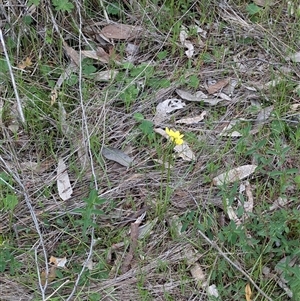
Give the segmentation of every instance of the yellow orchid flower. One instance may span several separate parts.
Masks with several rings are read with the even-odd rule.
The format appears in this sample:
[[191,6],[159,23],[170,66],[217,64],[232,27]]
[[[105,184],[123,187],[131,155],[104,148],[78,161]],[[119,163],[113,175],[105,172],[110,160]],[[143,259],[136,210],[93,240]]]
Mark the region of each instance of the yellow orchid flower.
[[180,145],[184,142],[182,138],[185,136],[178,131],[175,131],[171,130],[168,128],[166,128],[165,131],[167,135],[168,135],[172,142],[175,142],[176,145]]

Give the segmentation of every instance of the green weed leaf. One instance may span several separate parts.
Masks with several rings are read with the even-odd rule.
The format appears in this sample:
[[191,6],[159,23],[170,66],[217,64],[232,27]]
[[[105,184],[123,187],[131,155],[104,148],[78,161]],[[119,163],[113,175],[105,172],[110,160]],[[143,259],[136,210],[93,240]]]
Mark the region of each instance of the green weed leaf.
[[139,127],[140,129],[143,133],[143,134],[148,135],[152,134],[153,132],[153,123],[151,121],[147,120],[143,120]]
[[55,9],[55,10],[65,12],[69,12],[69,13],[74,9],[74,5],[70,2],[67,0],[52,0],[52,4],[54,5]]
[[13,211],[17,205],[18,204],[18,200],[16,195],[15,195],[10,194],[5,197],[7,198],[4,198],[4,206],[6,210]]
[[261,8],[256,5],[257,4],[252,3],[248,5],[247,5],[246,9],[249,15],[253,16],[254,15],[260,12],[261,10]]
[[140,113],[135,113],[134,116],[133,116],[136,121],[140,122],[144,120],[144,116]]

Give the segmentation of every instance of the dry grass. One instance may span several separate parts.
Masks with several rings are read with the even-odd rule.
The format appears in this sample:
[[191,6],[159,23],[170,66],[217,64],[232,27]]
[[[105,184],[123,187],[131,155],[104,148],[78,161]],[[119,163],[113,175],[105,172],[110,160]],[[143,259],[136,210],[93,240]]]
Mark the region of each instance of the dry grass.
[[[295,34],[299,31],[299,19],[288,14],[286,3],[267,8],[254,21],[247,13],[247,5],[242,1],[229,1],[223,4],[211,0],[207,6],[199,1],[193,1],[183,10],[184,2],[159,5],[158,1],[116,1],[115,5],[120,7],[119,13],[114,15],[113,7],[102,1],[75,1],[71,13],[56,11],[53,6],[40,3],[37,7],[7,3],[0,9],[2,30],[17,85],[13,90],[9,72],[3,72],[0,102],[2,110],[0,156],[1,175],[7,175],[10,186],[3,186],[0,199],[11,193],[18,197],[18,205],[12,210],[0,210],[0,249],[5,256],[0,284],[1,300],[214,300],[190,273],[192,267],[199,263],[209,284],[217,284],[221,300],[242,300],[246,283],[253,283],[254,300],[289,300],[276,280],[275,265],[286,254],[293,254],[293,244],[277,254],[268,232],[259,236],[260,224],[274,223],[273,213],[268,209],[278,197],[285,196],[293,201],[284,205],[286,225],[290,229],[286,234],[291,241],[299,239],[298,209],[299,203],[296,197],[300,189],[289,170],[295,169],[298,176],[300,136],[297,122],[298,111],[292,111],[291,106],[299,102],[299,95],[293,90],[299,81],[299,66],[284,58],[300,48]],[[133,115],[140,112],[147,120],[153,120],[156,105],[164,99],[176,97],[175,89],[205,90],[203,84],[210,79],[220,80],[226,77],[236,79],[238,84],[231,102],[211,107],[192,102],[158,127],[175,127],[174,120],[194,115],[205,108],[209,117],[199,125],[176,126],[185,136],[197,157],[196,162],[174,161],[174,169],[167,170],[152,163],[166,150],[166,144],[159,136],[152,143],[141,132]],[[211,179],[231,167],[256,163],[260,169],[251,181],[255,202],[255,209],[250,220],[234,239],[229,235],[235,231],[227,215],[224,201],[238,196],[238,186],[212,187]],[[145,70],[134,75],[115,62],[122,61],[127,41],[106,42],[99,38],[99,29],[107,24],[106,13],[113,22],[143,26],[144,32],[133,40],[141,49],[132,62],[136,65],[154,66],[149,75]],[[58,90],[58,97],[52,106],[50,96],[57,81],[72,61],[63,44],[62,37],[69,46],[78,51],[101,45],[109,53],[115,53],[108,64],[86,60],[73,74],[75,81],[71,84],[66,78]],[[178,38],[181,24],[187,26],[196,23],[208,33],[192,60],[187,59]],[[127,272],[121,273],[124,260],[130,249],[130,225],[146,211],[145,225],[154,221],[150,232],[138,242]],[[107,200],[102,204],[93,206],[104,213],[89,216],[94,225],[85,234],[80,223],[81,215],[74,210],[87,208],[85,201],[91,189],[97,189],[99,198]],[[65,201],[60,200],[56,185],[57,158],[63,158],[67,165],[73,189],[72,199]],[[101,151],[103,146],[121,149],[134,158],[135,165],[128,168],[102,158]],[[223,139],[218,135],[220,126],[229,121],[242,119],[238,126],[245,136],[240,139]],[[257,114],[253,107],[258,104],[263,107],[274,106],[274,114],[256,134],[251,134]],[[42,271],[50,272],[49,256],[68,257],[67,269],[58,269],[54,279],[45,285]],[[84,72],[88,65],[98,71],[115,69],[121,71],[115,81],[97,83],[94,76]],[[26,124],[19,123],[16,102],[16,89],[20,96]],[[142,87],[126,104],[122,96],[131,85]],[[22,70],[15,67],[29,56],[33,64]],[[199,79],[198,89],[192,88],[191,75]],[[262,271],[268,265],[275,277],[265,276]],[[267,84],[278,77],[281,83],[273,87]],[[84,268],[87,259],[93,263],[93,269]],[[272,177],[271,171],[281,172],[280,179]],[[163,50],[169,53],[165,59],[158,59]],[[170,82],[165,87],[159,84],[166,79]],[[13,123],[18,124],[17,130],[11,130]],[[240,243],[245,238],[245,249]],[[206,241],[199,232],[206,234]],[[184,231],[178,231],[182,224]]]

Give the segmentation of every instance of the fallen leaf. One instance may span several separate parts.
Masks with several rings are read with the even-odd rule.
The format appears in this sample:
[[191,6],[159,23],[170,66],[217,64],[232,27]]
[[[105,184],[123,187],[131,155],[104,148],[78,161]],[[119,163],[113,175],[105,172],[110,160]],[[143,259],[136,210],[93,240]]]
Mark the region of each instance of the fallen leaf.
[[73,192],[67,170],[67,168],[62,158],[60,158],[58,162],[57,173],[57,185],[59,196],[60,196],[62,200],[66,201],[66,200],[70,199],[71,196]]
[[238,121],[234,120],[232,121],[231,121],[226,124],[224,124],[224,126],[221,131],[218,135],[218,136],[223,137],[240,137],[243,135],[240,132],[236,131],[230,131],[234,126],[237,122]]
[[119,72],[120,71],[114,70],[107,70],[105,71],[101,71],[94,74],[95,75],[94,78],[95,81],[105,82],[113,80]]
[[209,85],[206,89],[209,94],[213,94],[217,92],[222,89],[229,84],[230,80],[230,78],[226,78],[226,79],[221,80],[215,83],[216,84]]
[[116,23],[115,24],[111,24],[106,26],[101,30],[100,34],[109,39],[127,40],[135,37],[141,32],[142,28],[143,27],[137,26],[128,25],[124,24]]
[[205,274],[201,267],[199,263],[196,262],[190,269],[190,272],[193,277],[197,283],[197,286],[201,287],[203,282],[205,281]]
[[274,109],[274,108],[273,104],[272,106],[267,107],[261,110],[258,115],[255,121],[255,124],[260,124],[266,122],[268,118],[269,118],[271,114]]
[[56,89],[55,88],[51,91],[50,98],[51,99],[50,104],[51,106],[55,103],[58,97],[58,93]]
[[[300,104],[293,104],[291,105],[291,109],[294,113],[295,112],[300,108]],[[300,90],[300,87],[299,88]]]
[[251,288],[248,282],[247,285],[245,287],[245,293],[246,301],[251,301],[251,297],[252,293]]
[[249,181],[246,181],[245,184],[245,190],[247,198],[247,201],[245,201],[243,206],[245,210],[245,213],[251,213],[253,212],[254,204],[254,200],[253,195]]
[[235,212],[235,211],[229,203],[227,199],[226,201],[227,205],[226,208],[227,214],[229,219],[234,221],[237,226],[241,225],[242,223],[242,222],[238,217]]
[[188,124],[192,124],[197,123],[203,120],[207,113],[206,111],[203,111],[200,115],[192,117],[187,118],[183,118],[175,122],[175,123]]
[[82,51],[82,55],[88,58],[94,59],[101,62],[106,64],[110,62],[110,55],[107,53],[106,53],[104,49],[100,47],[97,47],[97,50],[84,50]]
[[32,65],[32,62],[30,57],[28,57],[24,60],[26,61],[22,61],[19,65],[18,63],[17,67],[23,70]]
[[51,256],[49,262],[51,264],[55,266],[56,267],[66,268],[65,267],[65,265],[67,261],[67,258],[66,257],[62,258],[58,258],[53,256]]
[[[192,161],[196,159],[196,158],[193,152],[185,141],[184,140],[183,144],[174,146],[174,150],[179,154],[177,155],[186,161]],[[165,130],[159,128],[155,128],[154,131],[167,139],[169,139],[169,137],[166,133]]]
[[131,263],[135,255],[135,252],[138,244],[139,230],[139,226],[144,218],[146,213],[145,213],[140,217],[133,223],[131,223],[130,240],[130,247],[128,252],[124,259],[123,266],[122,264],[121,271],[122,273],[126,273],[130,268]]
[[217,104],[222,101],[222,99],[216,98],[208,98],[208,96],[204,93],[202,91],[198,91],[194,94],[190,94],[192,93],[183,90],[177,89],[176,92],[182,99],[190,101],[199,102],[203,102],[206,104],[213,106]]
[[207,293],[210,297],[211,296],[218,298],[219,296],[219,294],[217,288],[215,284],[210,285],[207,289]]
[[174,150],[179,154],[177,155],[183,159],[183,160],[188,161],[194,161],[196,158],[193,152],[185,141],[184,140],[183,144],[174,146]]
[[154,123],[158,125],[158,124],[162,122],[166,119],[169,118],[168,114],[179,109],[180,109],[184,108],[185,104],[184,102],[183,102],[179,99],[174,98],[172,99],[168,99],[158,104],[156,108],[156,113],[154,117]]
[[194,94],[190,93],[190,92],[178,89],[176,89],[176,93],[183,99],[185,100],[198,102],[201,101],[205,101],[203,100],[208,98],[208,96],[206,94],[201,91],[199,91]]
[[188,35],[186,29],[183,28],[180,32],[179,37],[181,44],[188,50],[184,51],[188,58],[191,58],[194,54],[194,47],[192,43],[188,40],[187,39]]
[[145,224],[139,227],[139,234],[138,238],[141,239],[142,239],[149,234],[150,234],[151,231],[157,223],[158,219],[157,217],[153,220],[149,221]]
[[235,87],[237,86],[238,82],[238,80],[233,78],[231,78],[229,84],[222,89],[222,92],[230,96],[232,96],[234,93]]
[[256,170],[257,166],[255,165],[245,165],[230,170],[215,177],[213,180],[214,185],[221,185],[231,183],[236,181],[241,180],[249,176]]
[[118,163],[123,166],[128,167],[133,163],[133,159],[126,154],[122,151],[118,149],[114,148],[109,148],[103,147],[102,152],[102,154],[106,159],[117,162]]
[[222,100],[231,101],[231,97],[222,92],[217,92],[219,93],[214,93],[213,95],[222,99]]
[[54,279],[55,281],[56,275],[56,271],[57,267],[55,266],[51,266],[49,269],[49,271],[48,275],[46,275],[46,271],[42,271],[41,274],[41,284],[44,285],[45,285],[46,281],[46,277],[47,278],[47,282],[48,284],[51,283]]
[[286,57],[286,60],[290,60],[294,62],[300,62],[300,52],[297,52],[291,55]]
[[66,52],[72,60],[75,65],[79,66],[80,62],[80,56],[78,52],[71,47],[69,46],[68,45],[64,40],[63,42],[63,46]]
[[92,271],[94,268],[95,264],[92,259],[89,259],[89,261],[85,262],[85,266],[88,270]]
[[139,46],[135,44],[131,43],[128,43],[126,46],[125,50],[128,55],[132,56],[138,54],[139,50]]
[[273,204],[271,205],[269,209],[272,210],[279,209],[277,208],[282,208],[288,204],[289,202],[290,201],[286,198],[279,197],[279,198],[275,200]]

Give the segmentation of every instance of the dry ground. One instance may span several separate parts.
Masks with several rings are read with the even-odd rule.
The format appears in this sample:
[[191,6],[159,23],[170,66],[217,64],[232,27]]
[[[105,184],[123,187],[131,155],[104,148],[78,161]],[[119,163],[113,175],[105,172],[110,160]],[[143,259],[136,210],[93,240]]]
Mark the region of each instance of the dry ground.
[[[0,300],[246,300],[245,288],[250,285],[252,292],[251,300],[291,300],[291,291],[296,301],[300,285],[297,253],[300,233],[299,208],[300,177],[299,165],[300,132],[299,127],[300,73],[299,64],[288,58],[299,50],[300,16],[292,13],[286,1],[271,1],[273,5],[258,6],[248,1],[211,1],[111,1],[60,1],[69,11],[62,11],[56,1],[33,1],[29,7],[24,1],[4,1],[0,10],[2,31],[0,108],[1,112],[0,183]],[[237,83],[228,99],[211,106],[203,101],[187,101],[184,108],[173,112],[164,120],[154,123],[156,106],[167,98],[179,98],[176,89],[207,92],[206,84],[224,79]],[[168,142],[152,130],[166,127],[180,130],[195,155],[195,160],[189,161],[174,157]],[[214,186],[212,179],[223,172],[246,164],[258,165],[255,173],[247,178],[248,182],[237,181],[224,186]],[[108,22],[142,27],[139,32],[125,39],[105,39],[99,35]],[[73,191],[71,198],[63,202],[57,189],[57,166],[60,157],[64,160]],[[102,156],[103,146],[121,150],[134,160],[128,168]],[[230,205],[240,219],[245,212],[237,204],[253,199],[253,210],[239,227],[228,214]],[[189,29],[189,39],[196,49],[194,55],[188,59],[179,38],[182,25]],[[176,120],[197,115],[206,110],[204,121],[189,125],[177,125]],[[98,60],[87,58],[80,60],[80,51],[96,49],[101,46],[105,53],[96,53]],[[115,78],[107,81],[97,80],[97,73],[109,70],[119,71]],[[232,121],[240,136],[220,136],[220,132]],[[60,268],[49,262],[51,256],[67,259],[66,267]],[[288,266],[283,277],[277,266],[281,259]],[[12,70],[7,67],[4,45],[7,50]],[[212,296],[213,284],[217,289],[219,298]],[[127,48],[129,44],[137,50],[132,55]],[[190,28],[195,25],[202,29],[202,34]],[[246,192],[241,191],[241,183],[247,186]],[[144,120],[137,120],[137,113],[142,114]],[[16,88],[12,84],[11,73],[16,81]],[[168,167],[156,162],[160,158]],[[147,230],[138,237],[142,227]],[[257,14],[250,11],[258,7]],[[144,219],[137,221],[145,213]]]

